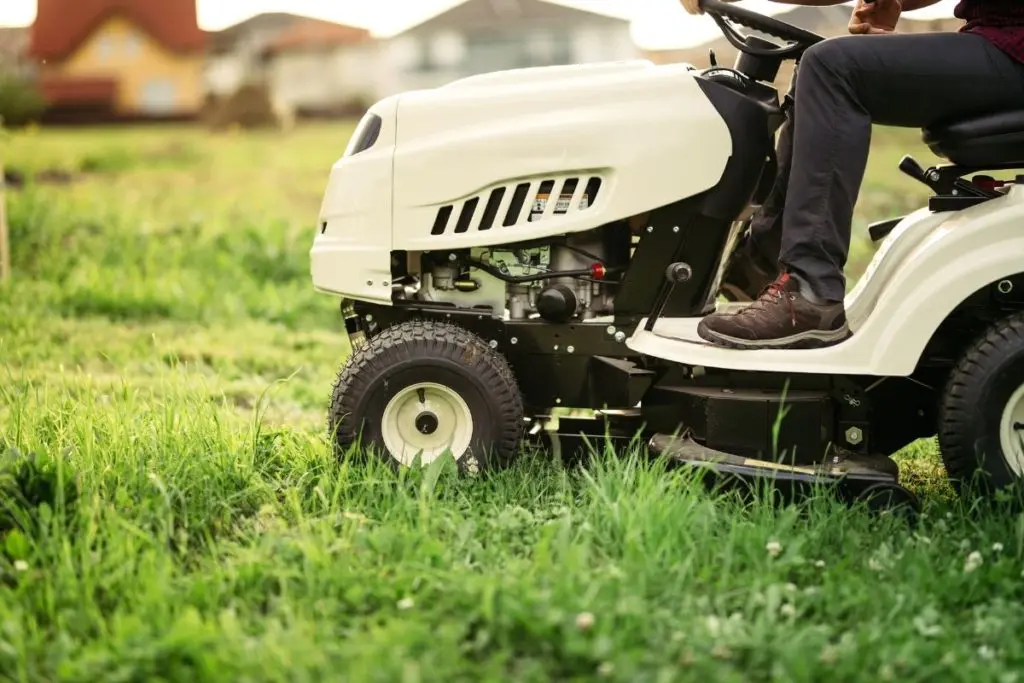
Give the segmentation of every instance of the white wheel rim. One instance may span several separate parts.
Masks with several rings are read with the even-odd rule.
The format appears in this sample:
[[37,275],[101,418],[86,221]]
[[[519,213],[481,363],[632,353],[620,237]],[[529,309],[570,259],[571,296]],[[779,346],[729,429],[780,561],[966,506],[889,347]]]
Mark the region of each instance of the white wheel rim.
[[390,455],[403,465],[410,466],[418,455],[422,464],[428,464],[450,451],[455,458],[461,457],[469,447],[473,431],[472,415],[466,402],[453,390],[443,385],[432,383],[418,383],[402,389],[388,402],[383,413],[381,428],[384,444]]
[[1012,471],[1019,477],[1024,476],[1024,386],[1020,386],[1012,395],[1004,408],[1000,423],[1000,444],[1004,459]]

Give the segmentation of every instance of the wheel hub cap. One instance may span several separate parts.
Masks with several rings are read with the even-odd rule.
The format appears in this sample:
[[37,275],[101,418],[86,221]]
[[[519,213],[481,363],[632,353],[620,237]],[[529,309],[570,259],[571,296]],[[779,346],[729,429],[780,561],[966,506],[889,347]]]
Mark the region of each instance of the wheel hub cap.
[[430,435],[437,431],[439,424],[437,416],[428,411],[424,411],[417,416],[415,422],[416,430],[423,435]]
[[1000,422],[1000,444],[1004,459],[1011,470],[1017,477],[1024,477],[1024,385],[1013,392],[1005,407]]
[[386,405],[382,416],[381,429],[384,444],[391,456],[404,465],[411,465],[418,455],[422,464],[428,464],[449,451],[457,458],[461,457],[469,447],[473,431],[472,415],[464,399],[456,392],[448,387],[433,383],[419,383],[399,390]]

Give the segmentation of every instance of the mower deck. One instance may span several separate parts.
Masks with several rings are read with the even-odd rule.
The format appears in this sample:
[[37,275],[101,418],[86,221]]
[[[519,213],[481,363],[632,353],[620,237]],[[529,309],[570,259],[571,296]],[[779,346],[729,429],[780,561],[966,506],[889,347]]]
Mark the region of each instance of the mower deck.
[[879,482],[892,482],[898,479],[898,471],[894,465],[886,471],[877,462],[883,458],[865,458],[852,454],[834,462],[817,466],[795,465],[734,455],[707,448],[688,438],[677,439],[667,435],[655,435],[650,441],[649,446],[652,451],[681,463],[706,466],[710,465],[719,472],[773,477],[817,483],[831,482],[843,477],[851,477]]
[[656,434],[649,440],[648,447],[652,454],[666,458],[676,466],[702,469],[708,476],[705,480],[712,484],[743,484],[748,486],[767,481],[786,498],[791,499],[813,492],[813,488],[825,486],[837,488],[840,496],[849,502],[864,501],[874,508],[892,508],[907,504],[913,511],[920,508],[915,497],[898,483],[898,466],[886,457],[866,457],[853,454],[844,454],[818,466],[788,464],[734,455],[708,448],[687,437]]

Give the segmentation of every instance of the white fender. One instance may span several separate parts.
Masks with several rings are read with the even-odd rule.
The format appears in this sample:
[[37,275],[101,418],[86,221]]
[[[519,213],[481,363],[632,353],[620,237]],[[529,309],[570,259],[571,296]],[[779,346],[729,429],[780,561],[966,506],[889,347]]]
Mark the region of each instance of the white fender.
[[736,350],[713,346],[700,339],[696,332],[698,318],[659,319],[651,332],[644,330],[645,319],[626,345],[641,353],[689,365],[750,371],[888,376],[908,376],[914,371],[924,350],[937,328],[960,304],[978,290],[1001,279],[1024,271],[1024,187],[1013,187],[1008,195],[958,212],[934,213],[923,209],[904,219],[884,242],[865,274],[846,299],[849,322],[854,335],[842,344],[822,349]]
[[1024,191],[1016,186],[1009,196],[984,203],[963,211],[951,213],[908,255],[879,296],[873,309],[856,334],[873,347],[868,364],[872,375],[905,375],[913,372],[927,344],[942,322],[965,300],[978,290],[994,282],[1024,271]]

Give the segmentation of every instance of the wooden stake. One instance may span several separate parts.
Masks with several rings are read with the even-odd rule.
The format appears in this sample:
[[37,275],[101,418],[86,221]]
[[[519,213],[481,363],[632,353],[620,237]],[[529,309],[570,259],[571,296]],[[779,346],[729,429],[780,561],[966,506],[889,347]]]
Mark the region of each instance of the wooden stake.
[[11,272],[9,234],[6,210],[5,187],[6,187],[3,164],[0,160],[0,281],[6,282],[10,280]]

